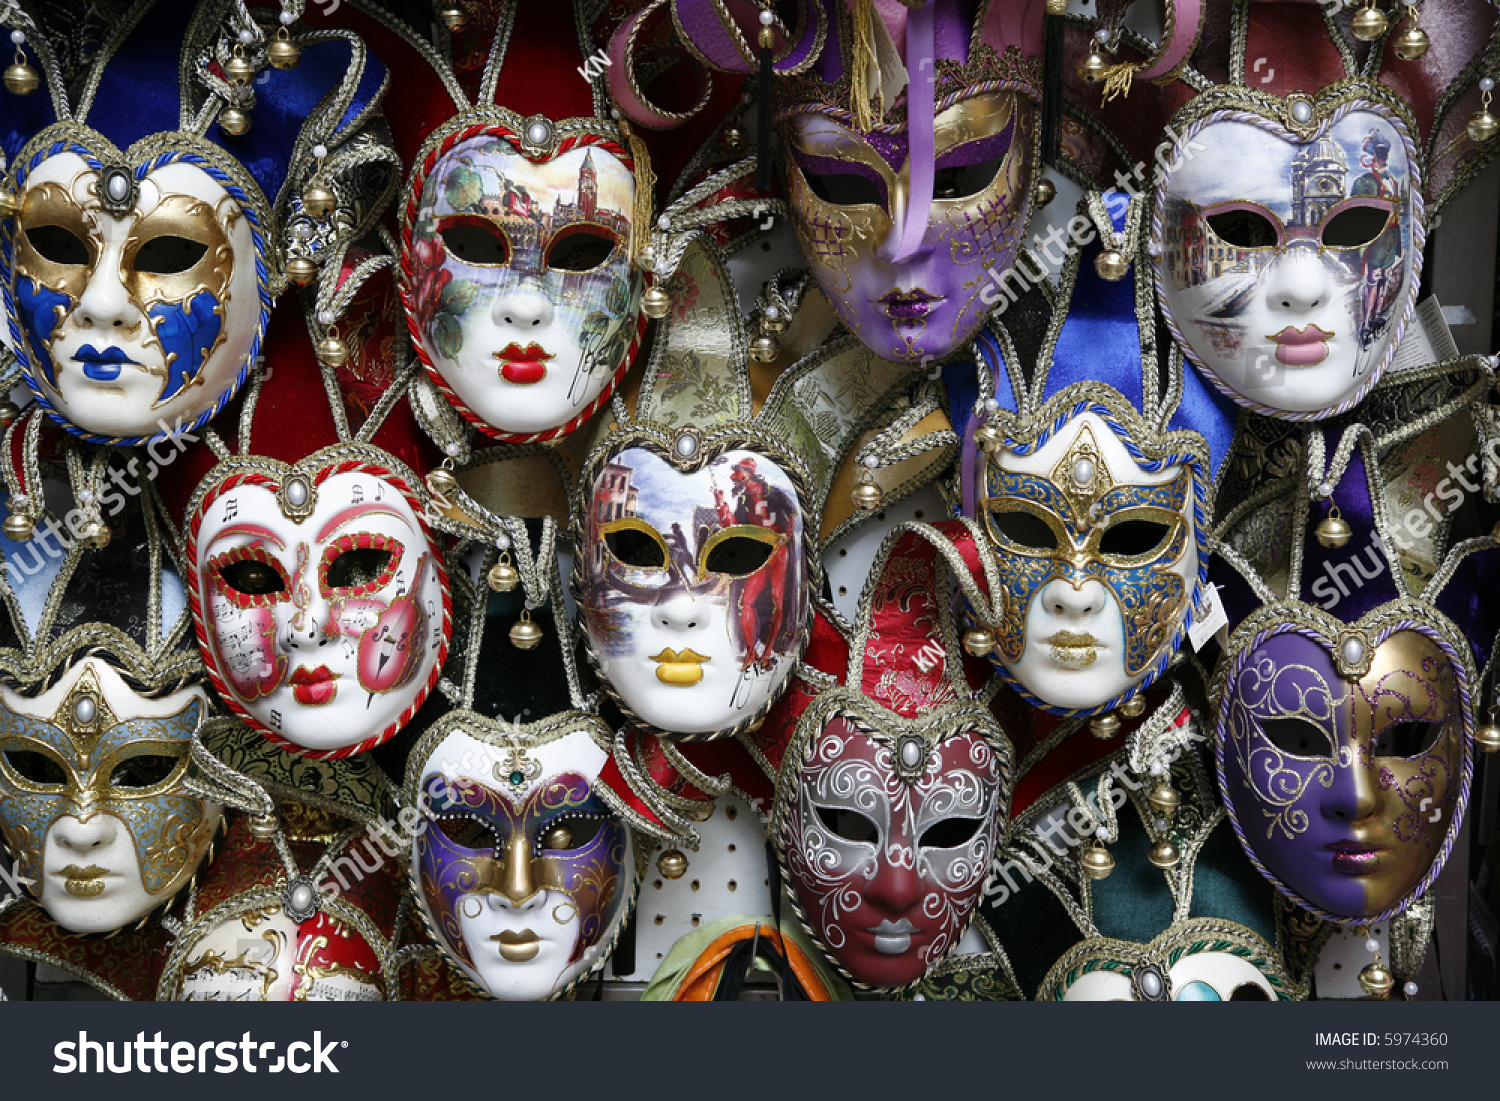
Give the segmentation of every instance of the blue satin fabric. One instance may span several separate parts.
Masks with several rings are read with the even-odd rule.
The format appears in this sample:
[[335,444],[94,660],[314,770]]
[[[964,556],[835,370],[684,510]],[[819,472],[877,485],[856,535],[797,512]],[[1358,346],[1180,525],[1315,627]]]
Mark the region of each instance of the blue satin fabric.
[[1478,669],[1483,672],[1494,651],[1496,636],[1492,626],[1500,621],[1500,560],[1500,548],[1475,552],[1465,557],[1435,601],[1437,608],[1463,632],[1470,645]]
[[[0,83],[0,145],[7,171],[13,171],[13,162],[20,150],[32,136],[57,121],[44,75],[39,86],[31,95],[19,96],[11,93]],[[34,50],[27,44],[20,47],[28,63],[42,75],[43,70]],[[7,41],[5,45],[13,51],[15,47]]]

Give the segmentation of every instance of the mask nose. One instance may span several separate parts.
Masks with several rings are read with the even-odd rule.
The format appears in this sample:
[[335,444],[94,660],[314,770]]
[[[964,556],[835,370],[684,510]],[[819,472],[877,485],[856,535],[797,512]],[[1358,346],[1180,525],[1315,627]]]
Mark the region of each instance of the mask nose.
[[1045,610],[1054,615],[1066,618],[1087,618],[1099,614],[1104,608],[1108,598],[1104,586],[1095,579],[1088,579],[1078,588],[1064,578],[1055,578],[1043,589],[1042,602]]
[[553,321],[554,311],[550,299],[534,287],[522,285],[500,296],[495,302],[492,315],[495,324],[518,338],[525,338],[549,327]]
[[663,629],[679,632],[691,632],[706,627],[709,619],[706,606],[686,596],[679,596],[655,607],[651,615],[651,619],[654,625]]
[[111,331],[115,335],[132,335],[140,326],[142,317],[123,282],[116,265],[109,263],[110,257],[106,253],[96,264],[80,298],[76,313],[78,326],[82,328]]
[[110,815],[96,813],[85,819],[70,815],[61,818],[53,825],[53,835],[59,847],[69,852],[83,854],[108,846],[116,839],[118,825]]
[[[865,891],[866,899],[897,919],[907,914],[920,904],[926,893],[922,881],[915,868],[916,850],[904,843],[888,844],[880,849],[881,854],[876,871]],[[895,859],[890,858],[893,851],[899,855]],[[905,864],[910,860],[911,866]]]
[[332,609],[329,601],[305,586],[304,592],[299,594],[296,611],[289,616],[282,637],[284,648],[293,651],[315,650],[327,646],[331,640],[327,631]]
[[[511,909],[524,911],[533,909],[540,905],[543,897],[536,884],[532,869],[532,859],[529,840],[522,834],[507,840],[505,866],[502,874],[501,893]],[[498,903],[500,896],[491,894],[491,905]]]
[[1376,816],[1381,812],[1383,799],[1372,770],[1361,766],[1356,752],[1355,764],[1351,767],[1335,770],[1334,784],[1323,802],[1323,811],[1327,817],[1346,822],[1360,822]]
[[1320,311],[1329,304],[1333,290],[1327,269],[1310,242],[1292,245],[1272,266],[1263,290],[1265,300],[1272,312],[1288,315],[1291,319]]

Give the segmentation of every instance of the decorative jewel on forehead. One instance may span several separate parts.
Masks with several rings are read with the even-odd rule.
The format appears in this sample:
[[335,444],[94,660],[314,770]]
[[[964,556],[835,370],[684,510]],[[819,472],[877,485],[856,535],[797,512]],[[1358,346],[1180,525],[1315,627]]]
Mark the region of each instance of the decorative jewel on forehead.
[[517,745],[506,746],[506,755],[503,760],[496,761],[492,767],[493,775],[500,781],[518,788],[528,781],[533,781],[541,774],[542,768],[541,763],[529,756],[525,747]]
[[1089,425],[1084,425],[1064,456],[1051,472],[1051,479],[1069,501],[1077,518],[1081,520],[1088,515],[1094,504],[1116,484],[1104,460]]
[[298,523],[310,516],[316,507],[316,489],[311,481],[299,475],[286,480],[277,495],[278,505],[286,518]]
[[123,218],[134,209],[139,199],[139,185],[130,169],[122,165],[106,165],[100,171],[96,189],[100,204],[105,213],[117,218]]
[[90,758],[102,734],[118,724],[119,720],[106,701],[97,674],[90,666],[84,672],[52,718],[52,724],[66,733],[86,767],[90,765]]
[[[898,778],[908,785],[915,785],[925,775],[930,754],[926,745],[921,737],[915,734],[906,734],[897,741],[893,755],[894,766]],[[857,724],[850,723],[865,734],[869,734]]]

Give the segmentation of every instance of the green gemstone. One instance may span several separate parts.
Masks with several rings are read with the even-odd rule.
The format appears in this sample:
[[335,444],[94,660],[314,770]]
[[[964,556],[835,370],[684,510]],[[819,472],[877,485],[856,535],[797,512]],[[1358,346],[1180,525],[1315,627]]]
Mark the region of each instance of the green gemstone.
[[524,779],[524,775],[519,769],[510,773],[510,782],[514,785],[520,786]]

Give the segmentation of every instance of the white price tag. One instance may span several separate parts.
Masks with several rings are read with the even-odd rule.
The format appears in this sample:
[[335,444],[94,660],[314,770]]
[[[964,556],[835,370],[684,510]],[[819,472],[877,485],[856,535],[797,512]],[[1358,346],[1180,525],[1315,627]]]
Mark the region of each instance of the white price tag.
[[1217,587],[1211,584],[1205,584],[1203,595],[1194,613],[1193,622],[1188,632],[1190,642],[1195,651],[1201,652],[1219,630],[1228,626],[1228,620],[1221,601]]

